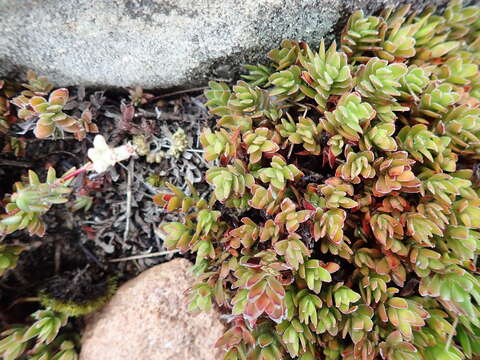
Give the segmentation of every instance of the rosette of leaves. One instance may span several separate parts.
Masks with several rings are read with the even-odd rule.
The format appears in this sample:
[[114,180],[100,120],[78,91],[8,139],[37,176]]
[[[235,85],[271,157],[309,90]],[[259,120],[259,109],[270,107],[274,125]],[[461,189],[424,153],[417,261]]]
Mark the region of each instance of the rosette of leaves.
[[437,173],[428,170],[420,174],[419,178],[422,182],[424,191],[430,193],[437,201],[446,203],[450,206],[455,199],[457,195],[461,195],[463,189],[467,189],[471,187],[471,183],[470,180],[455,176],[456,174]]
[[388,64],[387,60],[381,60],[377,58],[371,58],[366,65],[361,65],[357,73],[355,90],[363,97],[373,104],[378,116],[382,121],[393,122],[396,117],[393,111],[405,111],[409,109],[398,104],[395,98],[401,96],[400,90],[401,86],[400,80],[407,72],[407,65],[399,63]]
[[341,95],[351,90],[353,84],[350,69],[347,60],[347,56],[342,52],[337,52],[335,41],[325,52],[325,44],[322,39],[318,53],[314,53],[307,44],[305,50],[305,55],[300,55],[299,60],[305,71],[302,72],[302,79],[309,85],[301,87],[303,93],[317,102],[318,107],[321,111],[325,111],[325,106],[330,95]]
[[391,297],[385,304],[381,303],[377,309],[380,319],[385,322],[388,322],[400,331],[400,332],[404,338],[411,340],[413,336],[413,327],[421,327],[425,325],[425,319],[429,318],[429,313],[418,303],[413,300],[405,299],[398,297]]
[[30,325],[14,326],[2,332],[0,343],[0,354],[4,360],[24,359],[27,355],[29,359],[36,359],[41,360],[45,359],[66,360],[74,360],[78,359],[74,343],[65,339],[65,335],[59,335],[62,328],[67,325],[68,316],[48,309],[39,310],[31,315],[35,322]]
[[336,109],[332,112],[325,112],[325,118],[321,120],[325,130],[331,134],[340,134],[346,139],[352,141],[360,141],[360,134],[363,134],[363,128],[368,126],[371,119],[375,116],[375,112],[369,103],[361,101],[361,97],[356,93],[350,93],[342,96],[338,102]]
[[390,250],[403,256],[407,256],[408,250],[406,254],[405,252],[406,248],[400,244],[399,248],[395,248],[395,244],[398,240],[402,240],[404,235],[403,227],[398,220],[387,214],[381,213],[375,213],[370,220],[370,225],[373,233],[375,237],[385,248],[385,249]]
[[304,279],[308,288],[313,291],[317,294],[321,292],[322,283],[327,282],[332,282],[332,276],[330,275],[339,269],[339,265],[335,263],[322,264],[319,260],[311,259],[306,262],[301,264],[299,268],[299,274],[300,278]]
[[343,151],[343,148],[345,144],[344,138],[340,135],[334,135],[328,140],[327,145],[330,147],[328,148],[331,154],[335,157],[339,156]]
[[393,136],[395,129],[395,125],[391,123],[380,123],[372,126],[366,133],[361,140],[360,147],[365,150],[370,150],[374,147],[378,148],[386,152],[393,151],[397,150],[397,144]]
[[213,161],[221,156],[230,157],[234,155],[236,150],[237,142],[237,137],[234,136],[234,134],[230,134],[224,129],[222,129],[213,133],[210,129],[205,129],[202,133],[200,137],[200,141],[204,149],[204,156],[207,161]]
[[444,26],[448,28],[448,35],[449,39],[457,40],[461,39],[467,35],[471,30],[471,24],[475,23],[480,17],[480,9],[474,6],[468,7],[463,7],[462,0],[455,0],[450,2],[445,10],[444,15],[446,21]]
[[275,153],[279,150],[279,146],[276,142],[271,139],[276,140],[274,134],[267,128],[258,128],[252,131],[243,134],[243,140],[247,147],[247,152],[250,157],[250,163],[253,164],[261,160],[263,153]]
[[315,240],[318,240],[325,237],[332,242],[338,246],[344,240],[344,236],[343,230],[345,222],[346,212],[342,209],[331,209],[324,212],[318,210],[313,218],[313,223],[311,232]]
[[56,313],[51,310],[48,309],[44,310],[40,310],[31,315],[37,321],[28,328],[23,337],[24,341],[26,341],[32,338],[36,337],[38,342],[47,344],[52,342],[56,337],[61,327],[65,326],[69,317],[60,313]]
[[413,57],[416,53],[415,48],[415,43],[416,43],[414,35],[417,31],[421,23],[417,23],[405,24],[405,14],[409,11],[409,6],[401,6],[395,13],[391,14],[392,10],[390,9],[381,14],[387,18],[384,39],[380,45],[380,49],[376,52],[380,58],[385,59],[391,62],[397,59],[404,59]]
[[255,87],[243,81],[239,81],[233,88],[232,96],[228,99],[228,105],[229,109],[235,112],[239,112],[243,114],[247,114],[254,119],[259,118],[265,115],[274,121],[279,118],[281,114],[280,110],[271,104],[269,95],[266,91],[258,87]]
[[22,91],[22,95],[27,97],[40,96],[44,96],[49,94],[53,89],[53,85],[49,81],[47,77],[43,76],[39,76],[31,70],[27,70],[26,77],[27,83],[23,83],[22,85],[26,90]]
[[415,31],[414,37],[416,41],[416,45],[417,51],[427,46],[433,42],[435,42],[435,37],[440,31],[440,27],[445,23],[445,19],[441,16],[435,15],[435,6],[427,6],[422,13],[418,14],[418,16],[411,16],[406,22],[413,22],[421,24],[416,32]]
[[274,73],[269,77],[269,81],[273,86],[270,92],[270,96],[274,96],[278,97],[278,100],[282,100],[301,101],[305,95],[301,91],[302,80],[301,77],[301,69],[298,65],[293,65],[287,69]]
[[273,49],[267,53],[268,56],[274,63],[276,70],[281,70],[290,66],[297,62],[298,55],[301,50],[298,42],[290,40],[283,40],[280,45],[280,49]]
[[[349,209],[358,205],[358,203],[351,198],[354,194],[354,189],[352,185],[337,177],[333,177],[326,179],[324,185],[318,185],[316,189],[313,187],[313,191],[320,193],[323,197],[312,196],[314,197],[305,197],[308,201],[318,207],[325,208],[337,208],[341,207]],[[311,185],[306,191],[312,190]]]
[[281,136],[289,139],[287,140],[293,144],[303,144],[305,150],[312,154],[317,155],[319,154],[321,149],[320,144],[321,135],[322,129],[320,124],[315,124],[312,119],[305,117],[299,117],[297,124],[289,114],[286,112],[287,118],[281,118],[281,123],[276,126],[276,128]]
[[350,16],[346,26],[343,30],[341,36],[341,49],[344,52],[355,61],[367,62],[369,57],[365,56],[365,53],[374,52],[381,49],[380,44],[382,42],[384,35],[385,21],[382,17],[370,16],[366,17],[362,10],[358,10]]
[[253,175],[248,173],[244,165],[240,160],[236,160],[235,164],[229,165],[225,168],[221,167],[215,167],[208,170],[206,177],[207,182],[215,186],[215,194],[218,200],[222,201],[227,199],[232,194],[240,196],[244,194],[247,187],[251,187],[254,182]]
[[346,151],[346,162],[338,167],[335,175],[341,177],[343,180],[351,182],[354,184],[358,184],[361,180],[360,176],[364,179],[373,178],[376,173],[372,163],[374,159],[374,153],[370,151],[364,151],[357,153],[350,149],[350,151]]
[[45,183],[40,182],[38,175],[34,172],[30,170],[28,174],[28,183],[17,182],[15,185],[15,192],[10,196],[9,201],[5,206],[6,214],[1,214],[0,225],[0,233],[9,234],[17,230],[21,230],[27,228],[30,234],[35,234],[42,237],[45,232],[45,225],[40,217],[49,210],[52,205],[64,203],[68,201],[67,195],[72,191],[68,186],[71,180],[64,181],[57,179],[55,169],[49,168],[46,181]]
[[35,136],[38,138],[45,138],[54,134],[56,130],[63,132],[77,133],[81,128],[77,119],[64,113],[63,108],[67,102],[69,97],[69,93],[67,89],[63,88],[54,91],[50,94],[48,100],[40,96],[35,96],[31,98],[29,102],[34,115],[38,118],[34,131]]
[[421,100],[418,106],[418,112],[423,115],[433,118],[441,118],[444,114],[448,112],[452,105],[456,103],[459,100],[460,96],[451,84],[447,83],[438,84],[434,82],[432,82],[421,96]]
[[268,189],[265,188],[260,185],[256,184],[251,187],[252,194],[252,198],[248,202],[250,206],[256,209],[263,210],[268,214],[272,215],[279,209],[281,201],[283,200],[284,191],[277,190],[273,187],[269,186]]
[[246,321],[253,325],[259,317],[264,313],[271,319],[276,322],[280,322],[285,315],[286,308],[283,299],[285,296],[285,290],[280,281],[281,277],[281,271],[288,270],[288,265],[277,261],[276,255],[266,252],[257,254],[254,258],[247,258],[240,259],[239,266],[235,272],[234,275],[237,280],[233,283],[233,287],[245,290],[244,292],[239,292],[233,300],[234,303],[242,302],[243,307],[242,312]]
[[311,216],[311,211],[307,210],[296,211],[296,205],[288,197],[282,201],[281,208],[281,212],[279,212],[275,218],[275,223],[279,226],[283,227],[284,226],[288,233],[293,233],[297,230],[301,223],[305,222]]
[[[478,156],[478,100],[476,96],[477,76],[471,73],[480,63],[478,42],[475,38],[480,28],[472,10],[465,11],[456,1],[442,15],[430,6],[420,14],[388,10],[376,17],[354,13],[342,35],[342,50],[322,46],[318,54],[302,43],[287,40],[269,54],[273,63],[249,68],[251,85],[242,84],[233,91],[225,84],[214,83],[206,93],[211,114],[220,117],[212,134],[225,132],[233,138],[204,142],[210,159],[220,159],[221,166],[213,166],[206,176],[216,194],[208,201],[192,195],[164,194],[159,197],[164,207],[172,201],[171,211],[180,212],[180,220],[164,225],[166,246],[195,253],[197,282],[189,297],[195,309],[216,307],[232,321],[220,343],[228,360],[273,359],[386,360],[474,359],[480,355],[480,286],[476,263],[480,252],[480,200],[475,161]],[[353,89],[336,82],[345,66],[349,68]],[[267,103],[282,115],[275,118],[264,111]]]
[[378,177],[375,183],[374,190],[377,193],[385,195],[393,191],[402,189],[405,192],[419,192],[421,183],[416,177],[412,170],[412,165],[416,162],[408,157],[407,151],[399,151],[389,155],[385,158],[380,158],[375,161],[375,168],[378,169],[377,174]]
[[453,265],[442,271],[423,278],[420,283],[419,291],[422,296],[431,296],[437,298],[440,302],[447,310],[454,311],[459,314],[471,316],[475,316],[476,310],[476,305],[480,299],[479,294],[480,287],[478,279],[457,266]]
[[438,77],[450,83],[457,85],[468,85],[473,77],[478,73],[478,65],[474,63],[469,62],[467,57],[456,55],[449,57],[446,61],[438,70]]
[[414,65],[410,65],[407,72],[400,80],[401,85],[400,92],[401,90],[400,98],[407,100],[417,100],[419,94],[421,94],[424,90],[430,83],[430,73],[429,69],[428,69]]
[[247,65],[243,67],[249,71],[249,73],[241,76],[252,86],[256,86],[265,85],[268,81],[269,76],[275,71],[271,68],[262,64],[252,65]]
[[449,137],[439,137],[429,131],[426,125],[418,124],[412,127],[406,126],[402,128],[397,137],[400,147],[407,151],[414,159],[420,162],[423,162],[425,158],[433,162],[433,158],[434,154],[439,154],[443,152],[449,144],[451,140]]
[[365,338],[368,332],[372,331],[374,323],[373,323],[372,319],[374,312],[370,306],[366,305],[360,305],[356,310],[349,315],[346,322],[344,326],[343,334],[345,338],[347,331],[355,345]]
[[275,188],[279,190],[284,189],[288,180],[292,181],[294,180],[303,174],[296,166],[292,164],[288,164],[281,156],[275,155],[272,160],[269,168],[263,168],[258,171],[256,176],[261,179],[265,183],[269,183]]
[[27,342],[23,341],[24,337],[24,334],[28,328],[27,326],[14,326],[2,332],[1,335],[3,337],[0,341],[0,353],[4,359],[13,360],[17,359],[24,353],[27,348]]
[[361,295],[354,291],[340,282],[333,286],[330,286],[326,295],[327,299],[327,304],[330,306],[334,305],[337,308],[344,314],[349,314],[359,309],[354,304],[361,299]]
[[454,108],[447,113],[440,121],[436,131],[443,135],[448,135],[451,139],[451,143],[450,145],[453,151],[460,154],[471,155],[478,154],[480,147],[480,110],[478,107],[472,108],[467,105],[462,105]]
[[205,96],[207,99],[206,105],[212,114],[221,116],[221,120],[222,126],[228,129],[236,129],[238,128],[242,131],[246,131],[252,128],[252,118],[237,111],[238,112],[233,111],[229,106],[229,101],[232,96],[232,92],[229,88],[227,84],[210,81],[209,84],[209,89],[205,91]]
[[278,255],[283,256],[286,262],[295,272],[304,261],[304,257],[310,257],[310,252],[298,234],[292,234],[287,237],[289,238],[276,242],[274,247]]
[[379,302],[384,300],[388,296],[388,292],[387,283],[391,281],[391,278],[387,275],[381,275],[367,268],[361,268],[359,273],[363,274],[359,283],[360,287],[360,292],[363,299],[367,305],[379,303]]
[[420,360],[421,358],[416,347],[412,344],[404,339],[400,331],[396,331],[391,333],[390,333],[384,342],[380,343],[379,348],[380,354],[383,359],[393,359],[398,360],[402,359],[415,360]]

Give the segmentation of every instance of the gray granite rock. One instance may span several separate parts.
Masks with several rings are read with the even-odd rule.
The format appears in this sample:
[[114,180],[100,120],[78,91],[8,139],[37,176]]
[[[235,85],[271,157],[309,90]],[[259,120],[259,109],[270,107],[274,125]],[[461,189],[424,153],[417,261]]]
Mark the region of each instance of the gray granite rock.
[[228,78],[238,70],[241,63],[260,61],[268,50],[276,46],[283,39],[303,40],[316,45],[323,36],[331,37],[340,30],[353,10],[361,8],[370,13],[390,5],[398,5],[410,2],[417,9],[433,2],[443,6],[448,0],[202,0],[0,0],[0,76],[17,76],[27,69],[46,75],[58,86],[78,85],[93,86],[128,86],[141,85],[148,88],[166,88],[199,84],[210,78]]

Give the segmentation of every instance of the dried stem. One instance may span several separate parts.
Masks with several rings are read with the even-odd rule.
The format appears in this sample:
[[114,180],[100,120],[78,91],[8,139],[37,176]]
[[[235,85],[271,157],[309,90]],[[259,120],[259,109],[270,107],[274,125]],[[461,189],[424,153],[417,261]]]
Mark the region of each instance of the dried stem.
[[147,254],[143,254],[132,256],[122,258],[118,258],[109,260],[109,262],[118,262],[148,258],[178,253],[180,251],[176,250],[171,250],[169,251],[164,251],[151,253]]
[[130,160],[127,171],[127,186],[126,209],[126,221],[125,228],[123,236],[123,240],[125,244],[128,239],[128,235],[130,230],[130,224],[132,200],[132,188],[134,169],[134,160],[133,156]]
[[147,102],[151,102],[160,99],[164,98],[178,95],[188,93],[201,91],[206,89],[209,87],[197,87],[199,88],[194,88],[182,90],[177,91],[163,94],[154,97],[148,100],[150,101]]

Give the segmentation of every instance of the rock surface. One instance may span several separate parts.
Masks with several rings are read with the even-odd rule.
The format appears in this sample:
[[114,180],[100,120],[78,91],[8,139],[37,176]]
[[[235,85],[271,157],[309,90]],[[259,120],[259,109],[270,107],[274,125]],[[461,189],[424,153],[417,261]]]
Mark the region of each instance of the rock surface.
[[415,8],[422,8],[427,4],[445,5],[446,0],[202,0],[0,0],[0,76],[17,76],[29,68],[46,76],[58,86],[78,85],[93,86],[128,86],[141,85],[147,88],[166,88],[199,84],[210,78],[229,78],[239,69],[240,64],[262,60],[266,52],[279,44],[282,39],[304,40],[316,46],[322,37],[338,34],[352,11],[361,8],[370,13],[391,5],[397,6],[404,3],[412,3]]
[[219,350],[214,347],[216,340],[223,334],[224,328],[219,319],[219,315],[213,311],[209,314],[202,313],[196,316],[187,311],[184,291],[193,285],[193,279],[186,271],[192,266],[186,259],[175,259],[169,262],[153,267],[121,286],[109,303],[102,309],[87,319],[87,325],[82,340],[81,360],[132,360],[136,359],[149,360],[213,360],[222,358]]

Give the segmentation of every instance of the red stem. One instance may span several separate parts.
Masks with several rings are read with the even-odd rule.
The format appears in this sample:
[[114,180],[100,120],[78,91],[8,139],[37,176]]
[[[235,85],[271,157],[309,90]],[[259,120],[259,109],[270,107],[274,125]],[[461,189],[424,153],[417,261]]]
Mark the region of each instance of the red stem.
[[92,169],[93,164],[92,163],[88,163],[86,164],[80,168],[70,173],[59,179],[58,180],[59,183],[67,181],[75,177],[80,174]]

